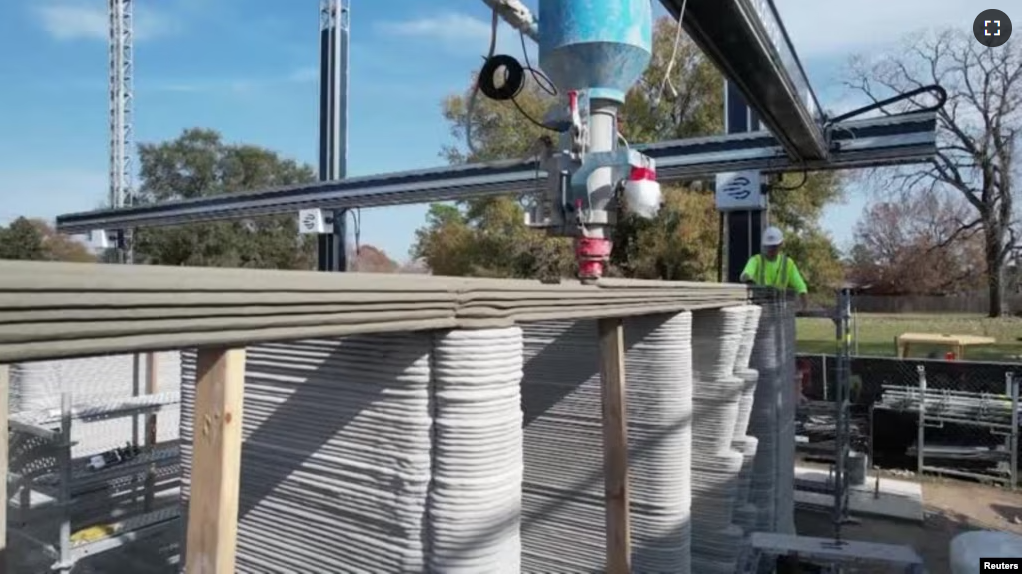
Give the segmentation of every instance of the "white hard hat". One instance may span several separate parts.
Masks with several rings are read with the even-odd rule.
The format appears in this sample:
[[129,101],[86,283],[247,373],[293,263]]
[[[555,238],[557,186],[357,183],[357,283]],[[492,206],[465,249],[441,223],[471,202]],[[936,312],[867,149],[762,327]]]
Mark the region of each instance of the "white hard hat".
[[766,247],[772,247],[781,245],[783,241],[783,234],[779,228],[772,226],[764,230],[762,237],[762,245]]

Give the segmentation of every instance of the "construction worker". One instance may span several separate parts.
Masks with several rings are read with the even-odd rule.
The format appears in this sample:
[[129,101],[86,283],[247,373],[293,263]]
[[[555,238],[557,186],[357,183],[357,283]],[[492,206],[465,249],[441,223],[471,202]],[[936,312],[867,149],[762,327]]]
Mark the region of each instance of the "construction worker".
[[797,267],[796,263],[785,254],[781,252],[783,241],[783,234],[777,227],[771,226],[764,231],[761,242],[762,246],[761,253],[752,256],[746,265],[740,277],[740,281],[762,286],[773,287],[782,291],[794,291],[800,299],[800,305],[804,310],[807,306],[807,286]]

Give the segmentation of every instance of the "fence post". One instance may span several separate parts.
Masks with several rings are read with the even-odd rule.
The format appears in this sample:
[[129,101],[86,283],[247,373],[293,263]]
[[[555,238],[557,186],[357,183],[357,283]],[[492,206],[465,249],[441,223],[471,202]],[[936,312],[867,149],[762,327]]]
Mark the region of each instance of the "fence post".
[[[146,373],[145,395],[155,395],[158,391],[157,357],[155,352],[148,352],[145,357]],[[155,411],[145,416],[145,446],[147,455],[151,456],[156,446],[158,435],[158,424],[157,415]],[[154,462],[147,470],[144,488],[144,510],[147,512],[151,511],[154,503],[156,476],[156,466]]]
[[925,368],[923,365],[917,365],[919,398],[917,441],[917,472],[918,478],[922,477],[924,465],[925,425],[926,412],[925,401],[926,388],[927,386]]
[[1020,421],[1019,416],[1021,384],[1017,381],[1014,373],[1010,371],[1006,373],[1006,381],[1011,399],[1011,428],[1009,436],[1010,462],[1010,488],[1015,490],[1019,479],[1019,459],[1018,455],[1019,445],[1019,431]]
[[853,337],[854,355],[859,356],[859,342],[858,333],[859,321],[858,317],[859,315],[854,308],[852,316],[853,332]]
[[826,353],[821,355],[822,365],[822,375],[823,401],[828,401],[828,374],[827,357]]

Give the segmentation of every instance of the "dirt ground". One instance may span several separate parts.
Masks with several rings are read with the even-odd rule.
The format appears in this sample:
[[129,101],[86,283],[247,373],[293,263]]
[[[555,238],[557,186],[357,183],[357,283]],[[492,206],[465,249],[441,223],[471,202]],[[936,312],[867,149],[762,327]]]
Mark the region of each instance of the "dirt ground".
[[[919,523],[872,517],[858,517],[859,523],[843,527],[843,538],[912,546],[923,559],[929,573],[949,573],[949,544],[952,538],[965,531],[981,529],[1006,531],[1020,534],[1021,494],[1019,490],[1011,491],[1002,488],[949,480],[927,479],[922,484],[925,509],[925,521]],[[797,531],[802,535],[825,537],[831,536],[833,531],[829,514],[799,510],[796,514]]]

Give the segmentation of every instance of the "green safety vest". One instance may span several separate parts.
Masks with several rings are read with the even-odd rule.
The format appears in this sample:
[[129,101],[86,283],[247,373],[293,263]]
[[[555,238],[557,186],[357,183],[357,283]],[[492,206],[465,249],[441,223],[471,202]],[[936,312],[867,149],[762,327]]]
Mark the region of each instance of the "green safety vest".
[[778,261],[778,266],[776,275],[769,284],[766,277],[767,269],[766,261],[761,253],[753,257],[757,258],[757,272],[754,280],[757,285],[774,287],[777,289],[784,290],[788,288],[789,272],[789,261],[786,254],[782,253]]

